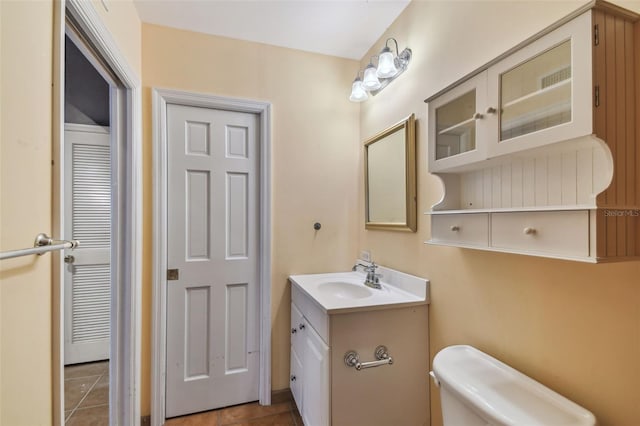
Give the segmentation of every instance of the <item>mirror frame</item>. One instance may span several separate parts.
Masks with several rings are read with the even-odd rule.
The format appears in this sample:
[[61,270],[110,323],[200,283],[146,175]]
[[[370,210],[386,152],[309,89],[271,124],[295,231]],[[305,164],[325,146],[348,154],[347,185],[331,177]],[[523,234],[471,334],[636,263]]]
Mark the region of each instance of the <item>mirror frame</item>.
[[[416,161],[416,134],[415,115],[412,113],[411,115],[394,125],[377,134],[364,142],[364,163],[365,185],[365,229],[389,230],[411,232],[416,232],[417,228]],[[406,194],[405,198],[406,206],[406,217],[404,223],[384,222],[374,222],[370,220],[369,203],[369,173],[368,150],[369,146],[402,129],[404,130],[405,150],[405,170]]]

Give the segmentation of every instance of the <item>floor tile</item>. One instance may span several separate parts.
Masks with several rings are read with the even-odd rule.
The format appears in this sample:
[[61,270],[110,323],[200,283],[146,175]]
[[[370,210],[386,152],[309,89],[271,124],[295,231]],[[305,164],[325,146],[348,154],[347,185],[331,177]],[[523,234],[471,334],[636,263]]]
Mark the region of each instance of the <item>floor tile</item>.
[[66,426],[109,426],[109,412],[108,405],[103,405],[89,408],[78,408],[64,425]]
[[292,412],[292,415],[294,419],[295,426],[304,426],[304,423],[300,414],[298,410],[294,408]]
[[95,383],[100,379],[100,376],[90,376],[88,377],[84,377],[65,380],[64,386],[65,392],[65,410],[72,410],[90,390]]
[[242,421],[283,413],[289,413],[291,410],[291,402],[286,402],[275,404],[268,406],[261,406],[257,402],[226,408],[220,411],[220,425],[226,425],[233,424]]
[[218,420],[219,411],[210,411],[208,412],[191,415],[175,418],[170,419],[165,422],[165,426],[215,426],[219,425]]
[[262,417],[244,422],[238,423],[234,423],[234,426],[295,426],[294,420],[290,411],[282,413],[273,415],[272,416]]
[[109,375],[103,375],[89,392],[85,398],[80,404],[79,407],[90,407],[92,406],[109,404]]
[[283,402],[289,402],[293,401],[293,397],[290,390],[286,389],[287,390],[282,390],[273,392],[271,398],[271,404],[275,404]]
[[82,364],[70,365],[64,368],[64,378],[66,379],[83,377],[92,376],[97,376],[109,373],[108,372],[109,366],[109,361],[100,361],[96,362]]

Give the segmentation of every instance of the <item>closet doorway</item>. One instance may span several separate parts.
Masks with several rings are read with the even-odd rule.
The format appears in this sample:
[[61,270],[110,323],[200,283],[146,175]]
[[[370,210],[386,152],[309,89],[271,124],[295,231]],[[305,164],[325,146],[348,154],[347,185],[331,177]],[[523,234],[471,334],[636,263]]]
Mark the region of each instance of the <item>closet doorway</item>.
[[[53,234],[80,240],[79,249],[53,254],[53,425],[138,425],[140,421],[140,368],[142,231],[141,82],[131,68],[96,9],[101,4],[82,0],[54,1],[53,170]],[[65,377],[82,383],[79,396],[65,395]],[[90,73],[79,72],[66,60],[79,53],[80,61]],[[67,89],[76,84],[80,99]],[[71,369],[65,376],[65,365],[71,365]],[[88,414],[83,418],[74,418],[80,414]]]
[[96,68],[82,51],[87,49],[78,36],[70,29],[65,37],[64,144],[65,167],[62,200],[64,215],[64,238],[81,241],[81,245],[74,250],[66,250],[64,254],[64,407],[66,423],[79,424],[94,422],[109,425],[109,387],[110,305],[112,282],[110,259],[111,249],[112,175],[110,122],[111,118],[110,92],[113,84],[109,75],[106,80],[101,74],[109,74],[102,66]]

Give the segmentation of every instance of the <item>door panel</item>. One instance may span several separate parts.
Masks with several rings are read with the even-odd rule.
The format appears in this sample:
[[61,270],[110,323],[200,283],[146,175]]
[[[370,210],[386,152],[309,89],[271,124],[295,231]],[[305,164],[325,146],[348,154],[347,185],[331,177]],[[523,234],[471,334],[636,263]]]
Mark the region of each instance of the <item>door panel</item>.
[[167,349],[166,416],[170,417],[258,400],[259,358],[257,303],[258,295],[257,267],[258,147],[257,143],[258,121],[254,114],[232,112],[169,104],[167,109],[168,161],[168,268],[179,270],[178,279],[167,282]]
[[65,277],[65,342],[64,349],[65,365],[109,359],[110,317],[110,255],[111,171],[110,136],[107,128],[96,126],[67,125],[65,132],[66,169],[64,198],[65,208],[65,238],[80,240],[80,246],[74,250],[66,250]]

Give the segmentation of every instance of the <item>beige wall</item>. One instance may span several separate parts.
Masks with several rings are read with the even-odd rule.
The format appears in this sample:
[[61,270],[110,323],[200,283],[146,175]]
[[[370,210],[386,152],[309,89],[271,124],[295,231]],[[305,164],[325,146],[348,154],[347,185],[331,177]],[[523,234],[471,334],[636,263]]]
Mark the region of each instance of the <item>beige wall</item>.
[[[431,359],[443,347],[454,344],[470,344],[495,356],[589,409],[597,416],[601,425],[640,425],[640,362],[640,262],[593,265],[523,256],[423,245],[430,234],[428,218],[421,214],[440,199],[443,190],[439,180],[426,172],[426,106],[424,99],[560,18],[585,2],[497,1],[441,2],[413,1],[384,36],[397,38],[401,48],[411,46],[414,57],[408,70],[381,93],[361,106],[361,139],[365,139],[413,112],[418,120],[418,232],[414,234],[364,230],[362,223],[364,196],[360,177],[359,215],[359,249],[370,249],[376,262],[431,279],[431,302],[429,319]],[[433,425],[442,425],[438,390],[432,386],[431,398]],[[364,68],[370,54],[375,54],[383,47],[380,40],[360,64]],[[638,1],[619,3],[640,10]]]
[[[356,73],[358,62],[343,59],[144,24],[142,61],[144,89],[144,217],[152,218],[151,179],[152,138],[151,121],[151,88],[158,87],[267,101],[272,103],[272,289],[272,388],[277,389],[288,388],[290,291],[287,276],[291,274],[343,270],[350,267],[355,256],[358,219],[354,213],[357,209],[358,155],[358,128],[359,106],[348,101],[350,84]],[[145,256],[143,292],[143,391],[150,390],[149,370],[150,350],[152,220],[145,219]],[[143,392],[142,413],[149,413],[149,393]],[[322,229],[316,232],[313,228],[314,221],[322,223]]]
[[[33,1],[0,1],[0,250],[8,250],[31,246],[36,234],[43,232],[52,233],[52,148],[53,3],[49,0]],[[0,424],[15,426],[51,425],[52,421],[52,285],[51,254],[40,257],[31,256],[2,261],[0,270]],[[102,10],[100,14],[134,70],[140,73],[140,23],[131,2],[112,2],[110,13]]]
[[[52,10],[52,2],[2,2],[0,13],[1,66],[0,87],[0,250],[8,250],[31,246],[37,233],[51,231],[51,158]],[[47,425],[51,423],[51,256],[38,257],[32,256],[3,261],[0,267],[0,425]]]
[[121,52],[134,72],[141,78],[141,23],[132,0],[127,0],[107,1],[107,10],[101,0],[91,0],[94,7],[103,21]]

